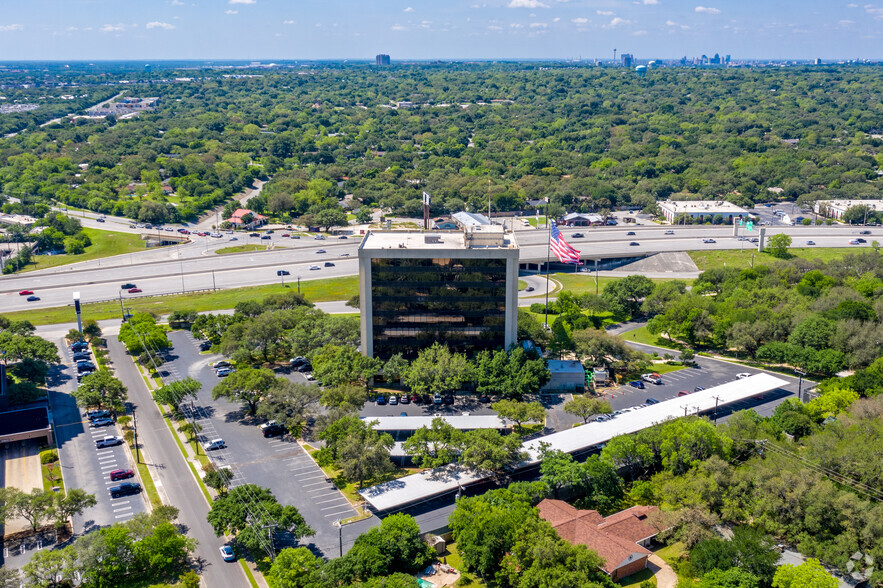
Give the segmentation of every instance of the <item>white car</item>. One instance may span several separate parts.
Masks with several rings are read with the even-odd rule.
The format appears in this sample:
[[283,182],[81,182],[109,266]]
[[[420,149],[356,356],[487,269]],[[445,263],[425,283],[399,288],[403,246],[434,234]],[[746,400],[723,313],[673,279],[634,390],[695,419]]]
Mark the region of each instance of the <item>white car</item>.
[[312,265],[308,268],[311,270],[320,270],[321,268],[317,265]]
[[205,451],[208,451],[222,449],[226,447],[224,440],[219,438],[207,442],[203,444]]
[[751,376],[753,374],[749,373],[739,373],[736,375],[737,379],[743,379]]
[[96,440],[96,448],[99,449],[121,445],[123,442],[123,438],[116,436],[107,436],[102,439]]

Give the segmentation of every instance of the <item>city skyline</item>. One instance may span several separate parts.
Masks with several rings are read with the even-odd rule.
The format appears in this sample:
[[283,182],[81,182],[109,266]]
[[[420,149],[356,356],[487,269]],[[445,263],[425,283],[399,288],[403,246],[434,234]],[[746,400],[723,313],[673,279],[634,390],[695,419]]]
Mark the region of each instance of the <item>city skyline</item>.
[[422,0],[405,0],[365,5],[346,1],[309,2],[296,7],[281,0],[216,0],[209,2],[167,0],[124,4],[108,0],[38,0],[5,6],[0,21],[0,53],[5,61],[26,60],[225,59],[258,60],[373,59],[376,53],[391,54],[392,60],[457,59],[611,59],[614,51],[633,54],[636,60],[690,58],[718,53],[732,55],[734,59],[879,59],[883,24],[883,4],[789,0],[784,2],[681,0],[457,0],[440,5]]

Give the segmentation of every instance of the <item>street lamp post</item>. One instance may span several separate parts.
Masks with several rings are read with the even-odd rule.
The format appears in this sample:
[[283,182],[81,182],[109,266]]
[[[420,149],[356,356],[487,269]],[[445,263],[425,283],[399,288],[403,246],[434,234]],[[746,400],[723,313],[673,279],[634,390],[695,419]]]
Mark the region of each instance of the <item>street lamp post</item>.
[[804,375],[805,377],[806,372],[795,368],[795,373],[797,373],[799,378],[798,391],[798,399],[803,401],[802,392],[802,381]]

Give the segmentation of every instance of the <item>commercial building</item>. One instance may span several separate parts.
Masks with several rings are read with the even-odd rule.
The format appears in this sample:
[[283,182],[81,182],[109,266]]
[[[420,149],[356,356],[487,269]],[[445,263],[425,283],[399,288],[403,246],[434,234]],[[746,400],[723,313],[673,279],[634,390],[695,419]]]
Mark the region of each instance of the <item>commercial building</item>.
[[815,203],[814,208],[814,212],[820,215],[839,220],[847,210],[856,206],[867,206],[871,212],[883,212],[883,200],[820,200]]
[[547,366],[551,375],[550,379],[540,392],[545,393],[562,392],[579,393],[584,393],[586,384],[586,375],[585,370],[581,362],[577,360],[547,360]]
[[735,219],[748,217],[749,212],[745,209],[727,201],[674,201],[668,200],[658,204],[667,222],[673,222],[681,215],[686,215],[692,218],[698,219],[702,222],[713,220],[715,216],[720,215],[728,223]]
[[517,341],[517,291],[519,250],[513,233],[505,232],[500,225],[470,227],[461,232],[369,231],[359,247],[361,346],[364,355],[385,359],[397,353],[413,358],[420,349],[439,341],[458,351],[508,348]]
[[47,444],[53,444],[53,434],[48,407],[35,407],[4,412],[0,413],[0,444],[7,443],[20,442],[29,439],[38,439]]
[[471,227],[488,226],[492,224],[490,219],[486,216],[478,213],[458,212],[452,215],[453,220],[455,221],[460,228],[465,229]]
[[390,65],[390,56],[386,54],[377,54],[375,60],[376,66],[386,66]]

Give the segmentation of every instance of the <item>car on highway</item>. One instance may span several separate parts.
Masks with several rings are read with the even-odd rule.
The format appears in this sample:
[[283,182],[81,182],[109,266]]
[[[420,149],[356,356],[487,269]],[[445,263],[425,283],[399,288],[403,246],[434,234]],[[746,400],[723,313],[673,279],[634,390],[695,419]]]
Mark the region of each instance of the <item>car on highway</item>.
[[641,378],[643,381],[655,384],[662,384],[662,379],[660,375],[656,373],[646,373],[642,374]]
[[271,229],[266,231],[266,234],[271,235],[269,234],[274,234],[274,230]]
[[637,242],[631,242],[630,241],[629,246],[639,246],[639,243]]
[[223,235],[219,232],[212,232],[211,234],[210,232],[210,237],[215,238],[222,238]]
[[123,443],[122,437],[114,436],[105,436],[105,437],[96,441],[96,448],[99,449],[117,446]]
[[297,239],[299,240],[301,238],[300,235],[293,234],[292,236],[291,234],[291,239]]
[[326,267],[333,267],[336,265],[332,262],[325,262],[324,265]]
[[219,550],[223,560],[226,562],[232,562],[236,560],[236,557],[233,549],[230,545],[227,544],[220,546]]
[[126,482],[116,486],[111,486],[108,490],[112,498],[117,498],[130,495],[139,494],[142,489],[140,484],[136,482]]
[[717,242],[714,239],[707,238],[702,240],[702,242],[706,244],[713,244]]
[[96,218],[95,220],[100,223],[104,223],[105,221],[105,219],[103,218]]
[[19,296],[30,295],[34,294],[34,292],[30,290],[23,290],[19,292]]
[[861,244],[863,244],[867,242],[865,239],[861,238],[856,238],[855,241]]
[[321,268],[317,265],[311,265],[309,268],[309,270],[320,270]]
[[858,245],[860,244],[858,240],[856,239],[853,239],[849,240],[848,244],[853,245]]
[[125,289],[127,290],[131,288],[135,288],[136,286],[136,284],[132,283],[125,283],[120,286],[121,289]]
[[341,235],[337,238],[340,239],[348,239],[348,236],[346,235]]
[[323,254],[327,252],[323,249],[320,249],[316,251],[316,254]]
[[759,238],[757,237],[752,237],[750,240],[751,243],[757,243],[759,242]]
[[665,231],[664,235],[673,235],[676,233],[672,230],[669,230]]
[[260,239],[265,240],[270,240],[272,238],[271,235],[264,235],[260,237],[262,238]]
[[235,241],[238,241],[238,238],[234,236],[227,240],[231,242]]
[[216,370],[216,375],[221,378],[229,375],[235,372],[235,369],[231,367],[224,367]]
[[279,276],[286,276],[290,275],[290,272],[287,270],[277,270],[276,275]]
[[743,372],[744,373],[740,373],[736,374],[737,379],[743,379],[751,376],[752,375],[751,373]]
[[203,444],[204,451],[211,451],[226,448],[226,445],[223,439],[219,438],[207,442]]
[[33,295],[26,297],[26,301],[31,302],[35,301],[39,301],[41,299],[37,296]]
[[133,287],[128,289],[128,293],[141,293],[142,291],[142,289],[135,287]]
[[573,238],[583,238],[585,234],[581,233],[577,232],[578,233],[574,233],[570,236]]
[[858,233],[861,235],[870,235],[871,233],[871,231],[869,230],[863,230]]
[[253,232],[248,234],[249,237],[258,237],[260,236],[259,233],[255,232]]
[[630,231],[626,233],[626,236],[634,236],[637,234],[633,231]]
[[103,417],[92,419],[89,425],[94,428],[105,426],[113,425],[114,421],[112,417],[107,416]]
[[316,235],[314,238],[314,240],[324,240],[326,239],[325,236],[321,235]]
[[533,286],[529,286],[524,290],[527,292],[533,292],[535,290]]
[[644,389],[645,387],[643,382],[639,380],[634,380],[636,381],[631,381],[627,383],[632,387],[640,389]]
[[111,481],[116,481],[131,478],[135,475],[133,470],[129,469],[117,469],[109,472],[109,476]]
[[807,246],[812,246],[816,244],[814,241],[810,240],[806,241],[806,243]]

